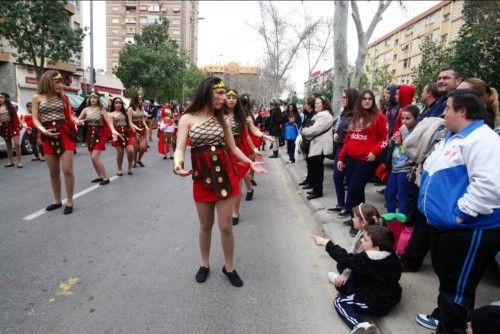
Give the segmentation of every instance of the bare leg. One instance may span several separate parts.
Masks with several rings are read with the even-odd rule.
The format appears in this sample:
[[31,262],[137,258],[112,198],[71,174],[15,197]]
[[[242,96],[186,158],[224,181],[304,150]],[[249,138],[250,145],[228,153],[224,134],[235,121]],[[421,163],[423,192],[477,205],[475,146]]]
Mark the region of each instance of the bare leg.
[[121,147],[115,147],[117,154],[116,158],[117,164],[117,168],[118,172],[122,172],[122,168],[124,155],[124,149]]
[[[239,217],[240,206],[241,200],[241,190],[240,193],[234,197],[234,204],[232,210],[232,217],[237,218],[235,217]],[[240,190],[241,188],[241,181],[240,183]]]
[[9,140],[5,140],[7,151],[7,155],[8,159],[11,164],[14,163],[13,154],[13,148],[12,139],[7,139]]
[[251,182],[251,178],[250,173],[247,173],[244,177],[243,179],[245,184],[246,190],[248,192],[252,192],[253,190],[253,188]]
[[126,148],[128,163],[128,171],[131,171],[132,169],[132,164],[134,160],[134,150],[132,145],[128,145]]
[[233,272],[234,239],[233,229],[231,216],[232,210],[234,206],[235,199],[234,197],[229,199],[216,202],[216,206],[218,222],[221,237],[221,241],[224,254],[224,264],[227,272]]
[[97,174],[100,178],[106,179],[108,178],[106,173],[105,168],[100,158],[101,152],[103,151],[97,150],[93,150],[92,153],[91,157],[94,168],[95,169]]
[[201,266],[209,267],[209,258],[211,245],[211,241],[212,229],[214,222],[214,214],[215,204],[211,203],[195,203],[200,223],[199,236],[199,244],[201,256]]
[[14,144],[14,148],[16,152],[16,156],[18,165],[21,165],[22,163],[22,157],[20,145],[20,137],[18,136],[16,136],[12,138],[13,144]]
[[64,176],[66,192],[67,196],[67,201],[66,205],[72,208],[73,204],[73,200],[74,186],[75,179],[73,171],[73,163],[74,153],[72,150],[68,150],[63,153],[61,158],[62,162],[62,167]]
[[51,185],[53,192],[54,200],[54,204],[59,204],[62,202],[61,195],[61,183],[59,173],[60,175],[60,169],[59,162],[60,158],[56,155],[47,155],[46,160],[49,170]]
[[[137,161],[141,161],[143,156],[145,152],[145,150],[139,149]],[[146,137],[145,137],[142,139],[140,140],[146,141]],[[144,148],[147,145],[143,145]]]

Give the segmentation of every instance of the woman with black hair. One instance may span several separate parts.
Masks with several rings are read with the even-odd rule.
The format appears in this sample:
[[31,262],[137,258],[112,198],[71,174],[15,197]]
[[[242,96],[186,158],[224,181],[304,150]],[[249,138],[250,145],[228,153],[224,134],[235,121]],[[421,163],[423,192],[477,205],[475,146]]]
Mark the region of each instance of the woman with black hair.
[[81,113],[76,121],[76,125],[83,125],[86,123],[88,128],[87,131],[86,140],[87,148],[90,153],[91,161],[98,177],[90,181],[93,183],[98,183],[101,185],[106,185],[111,182],[107,176],[105,168],[100,158],[101,153],[105,150],[105,146],[108,135],[107,134],[109,130],[106,128],[106,124],[111,130],[113,136],[121,136],[115,129],[112,121],[103,107],[101,103],[99,94],[96,92],[92,92],[88,98],[87,106]]
[[5,167],[11,167],[15,165],[14,163],[13,152],[15,149],[18,168],[23,168],[22,161],[19,133],[20,135],[21,125],[15,108],[11,103],[9,94],[2,92],[0,95],[0,136],[4,138],[7,148],[7,154],[9,162]]
[[329,208],[328,211],[339,212],[345,209],[345,184],[344,186],[345,172],[337,169],[338,156],[343,146],[345,135],[353,114],[354,108],[358,98],[359,93],[357,89],[353,88],[348,88],[343,91],[341,98],[341,102],[343,109],[334,129],[333,142],[334,140],[334,161],[333,180],[334,182],[337,200],[337,205],[333,208]]
[[127,111],[128,117],[132,120],[133,130],[134,128],[133,137],[133,165],[134,169],[138,164],[141,168],[145,166],[141,160],[144,154],[147,150],[147,138],[149,129],[146,123],[146,119],[148,115],[145,111],[143,105],[143,98],[137,95],[132,98],[129,107]]
[[[314,109],[315,101],[315,97],[310,97],[306,99],[304,109],[304,119],[302,125],[303,125],[301,130],[310,126],[313,124],[312,119],[315,113]],[[310,160],[308,159],[307,154],[309,152],[301,152],[304,154],[307,168],[307,172],[305,180],[298,184],[303,187],[304,190],[312,189],[311,180]],[[301,149],[304,149],[305,145],[301,145]],[[302,137],[302,141],[306,140],[305,137]]]
[[274,137],[272,144],[273,154],[268,158],[278,158],[279,144],[279,139],[281,135],[281,126],[283,123],[283,118],[281,110],[278,102],[274,102],[270,113],[268,129],[269,135]]
[[[199,237],[199,243],[201,255],[201,265],[196,275],[197,282],[205,282],[209,273],[209,259],[212,230],[215,212],[217,213],[224,258],[223,272],[234,286],[241,287],[243,283],[233,266],[234,238],[231,218],[236,196],[240,193],[239,180],[235,173],[235,167],[230,154],[234,155],[241,163],[249,164],[252,169],[258,173],[267,172],[263,167],[261,162],[253,162],[236,146],[231,128],[224,118],[224,108],[226,96],[226,90],[221,78],[209,77],[202,82],[198,88],[192,102],[180,119],[177,137],[177,145],[174,157],[174,173],[184,177],[192,175],[193,181],[193,195],[200,222]],[[188,139],[191,144],[191,161],[192,169],[184,169],[184,156]]]
[[133,175],[132,169],[133,155],[133,142],[132,133],[133,125],[131,120],[127,113],[123,100],[116,96],[110,103],[112,108],[109,115],[117,132],[122,136],[120,137],[113,138],[112,145],[116,150],[116,160],[118,169],[117,173],[118,177],[123,175],[122,167],[124,155],[125,150],[127,154],[128,164],[127,175]]
[[285,120],[284,121],[285,123],[288,122],[288,118],[291,116],[294,116],[295,118],[295,123],[296,123],[298,128],[300,129],[302,125],[302,120],[298,111],[297,105],[293,103],[289,103],[287,107],[287,116]]

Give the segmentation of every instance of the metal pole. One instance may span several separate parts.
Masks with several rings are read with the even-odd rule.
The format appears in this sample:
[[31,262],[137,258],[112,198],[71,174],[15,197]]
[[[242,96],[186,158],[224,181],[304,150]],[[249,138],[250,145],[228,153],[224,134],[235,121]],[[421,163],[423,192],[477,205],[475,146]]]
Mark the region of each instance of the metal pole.
[[90,83],[93,89],[94,83],[95,85],[94,58],[94,53],[93,32],[93,1],[90,1],[90,34],[89,32],[90,40]]

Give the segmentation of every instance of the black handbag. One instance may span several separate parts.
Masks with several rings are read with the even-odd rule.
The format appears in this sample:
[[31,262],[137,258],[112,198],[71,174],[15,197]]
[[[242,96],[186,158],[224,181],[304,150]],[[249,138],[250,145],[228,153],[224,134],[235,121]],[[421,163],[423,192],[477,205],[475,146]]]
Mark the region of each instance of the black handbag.
[[311,141],[315,138],[324,134],[331,130],[332,126],[331,126],[327,128],[327,129],[311,138],[310,140],[306,139],[303,135],[302,140],[300,147],[302,152],[307,155],[309,154],[310,146]]

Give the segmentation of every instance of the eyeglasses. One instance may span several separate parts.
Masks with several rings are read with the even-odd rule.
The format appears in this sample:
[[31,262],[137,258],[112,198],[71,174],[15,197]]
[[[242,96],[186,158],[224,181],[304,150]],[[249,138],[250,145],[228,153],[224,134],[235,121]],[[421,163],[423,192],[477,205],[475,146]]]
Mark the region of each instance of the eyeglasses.
[[446,76],[438,76],[436,79],[436,81],[443,80],[449,80],[454,78],[456,77]]

